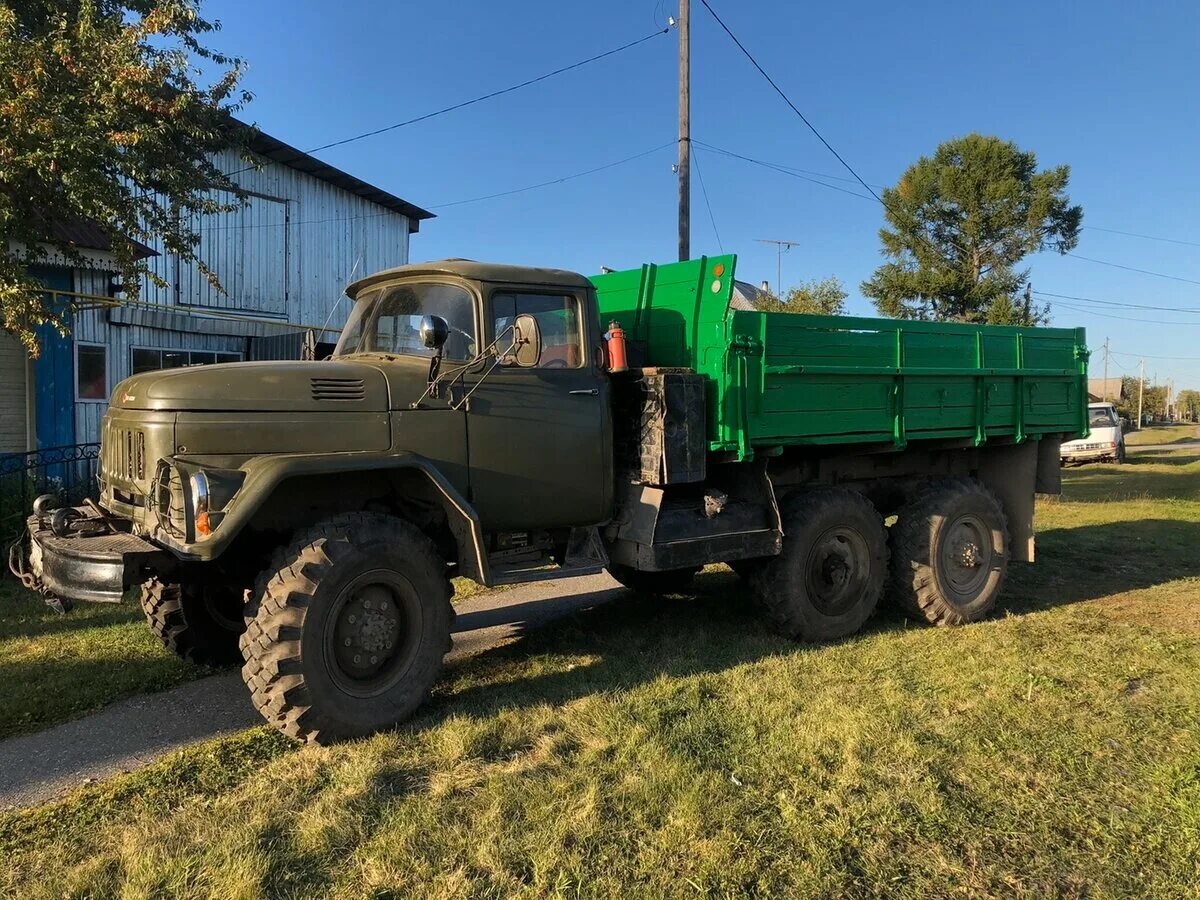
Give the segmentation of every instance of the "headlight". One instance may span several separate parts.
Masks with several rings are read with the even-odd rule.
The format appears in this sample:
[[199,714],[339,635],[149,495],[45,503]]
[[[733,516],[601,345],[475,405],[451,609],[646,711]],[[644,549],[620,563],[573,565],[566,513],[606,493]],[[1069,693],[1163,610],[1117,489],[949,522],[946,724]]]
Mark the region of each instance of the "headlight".
[[236,470],[199,469],[192,472],[188,479],[192,512],[192,521],[196,537],[201,538],[209,536],[220,524],[225,515],[224,511],[240,489],[246,473]]
[[209,514],[210,510],[210,494],[208,477],[204,471],[198,471],[190,476],[189,481],[195,530],[197,535],[205,537],[212,533],[212,525]]

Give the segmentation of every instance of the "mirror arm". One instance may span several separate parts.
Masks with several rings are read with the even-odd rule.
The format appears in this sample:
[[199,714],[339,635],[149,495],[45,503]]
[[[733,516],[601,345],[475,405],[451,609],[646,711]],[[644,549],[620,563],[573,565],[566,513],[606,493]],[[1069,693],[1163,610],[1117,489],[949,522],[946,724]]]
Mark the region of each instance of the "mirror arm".
[[[491,365],[457,404],[452,405],[451,408],[456,411],[462,408],[470,398],[473,393],[478,389],[497,367],[504,356],[511,354],[518,344],[518,339],[514,333],[513,341],[504,354],[495,354],[495,357]],[[494,349],[498,339],[491,344],[489,349]]]
[[470,360],[462,365],[441,373],[441,350],[431,359],[429,384],[421,396],[410,404],[410,409],[418,409],[427,397],[438,397],[438,387],[444,381],[452,382],[457,378],[464,375],[468,370],[492,354],[496,357],[494,363],[457,405],[450,406],[456,412],[474,391],[499,363],[502,356],[511,353],[518,344],[514,334],[514,341],[503,354],[496,354],[495,350],[502,336],[513,328],[510,324],[497,337]]

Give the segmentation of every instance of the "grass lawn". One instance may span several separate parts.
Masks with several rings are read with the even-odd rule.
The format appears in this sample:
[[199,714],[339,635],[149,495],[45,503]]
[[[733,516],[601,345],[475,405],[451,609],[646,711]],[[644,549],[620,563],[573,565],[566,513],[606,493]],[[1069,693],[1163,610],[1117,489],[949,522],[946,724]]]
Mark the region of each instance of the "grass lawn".
[[37,597],[6,576],[0,583],[0,738],[36,729],[91,711],[122,696],[167,688],[213,670],[195,667],[168,653],[150,632],[136,602],[117,605],[80,604],[66,617],[51,610]]
[[865,633],[836,645],[810,648],[778,639],[757,623],[728,573],[704,576],[697,597],[655,601],[633,596],[533,632],[518,643],[451,667],[421,717],[399,732],[330,748],[298,747],[262,728],[194,747],[135,773],[84,787],[59,803],[0,816],[0,893],[22,896],[563,896],[826,895],[1193,896],[1200,886],[1200,454],[1181,450],[1066,473],[1066,496],[1040,505],[1039,565],[1014,567],[1005,593],[1006,615],[960,630],[916,627],[885,611]]
[[[0,733],[0,739],[43,728],[88,712],[126,696],[161,690],[218,671],[183,662],[163,648],[149,630],[135,598],[118,605],[81,603],[65,616],[53,611],[38,597],[7,577],[0,579]],[[455,579],[456,601],[487,592],[468,579]]]
[[1182,424],[1177,424],[1148,427],[1124,435],[1127,446],[1150,445],[1161,445],[1191,441],[1200,439],[1200,425]]

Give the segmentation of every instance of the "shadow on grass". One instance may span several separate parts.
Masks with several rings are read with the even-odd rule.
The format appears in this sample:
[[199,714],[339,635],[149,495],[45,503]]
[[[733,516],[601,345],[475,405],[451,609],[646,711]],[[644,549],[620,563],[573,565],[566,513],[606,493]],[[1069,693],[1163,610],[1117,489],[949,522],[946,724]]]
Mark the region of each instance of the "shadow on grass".
[[[732,574],[716,573],[699,576],[693,597],[655,598],[628,592],[606,604],[578,612],[544,627],[525,631],[516,642],[458,663],[450,670],[460,676],[443,681],[417,728],[454,713],[486,714],[508,706],[564,702],[604,691],[628,689],[661,676],[677,677],[716,672],[774,655],[822,651],[822,646],[797,643],[775,635],[761,622],[742,582]],[[1040,533],[1036,566],[1013,564],[996,614],[1036,612],[1200,576],[1200,523],[1165,518],[1055,529]],[[885,599],[878,614],[864,631],[845,640],[849,644],[868,636],[914,627]],[[532,675],[518,664],[539,657],[578,657],[589,660],[565,671],[539,672],[535,663]],[[510,621],[519,621],[520,607],[514,609]]]
[[1014,565],[1010,567],[1008,580],[1001,603],[1016,612],[1038,610],[1096,599],[1133,590],[1148,588],[1185,578],[1200,577],[1200,522],[1171,519],[1144,519],[1048,530],[1037,534],[1037,562],[1034,566]]

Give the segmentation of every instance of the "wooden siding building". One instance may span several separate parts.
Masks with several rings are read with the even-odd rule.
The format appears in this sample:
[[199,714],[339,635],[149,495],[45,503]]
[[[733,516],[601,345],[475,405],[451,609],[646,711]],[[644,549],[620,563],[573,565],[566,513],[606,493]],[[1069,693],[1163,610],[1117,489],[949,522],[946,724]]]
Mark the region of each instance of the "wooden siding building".
[[[214,289],[198,270],[159,246],[147,247],[149,268],[168,285],[162,289],[145,280],[138,304],[103,306],[81,304],[71,312],[71,334],[67,339],[43,328],[41,357],[30,361],[14,338],[0,334],[0,452],[15,452],[96,441],[112,389],[127,376],[148,369],[248,359],[298,358],[305,340],[327,349],[350,312],[342,290],[355,277],[408,262],[410,236],[433,214],[260,132],[251,148],[262,167],[253,168],[232,148],[215,161],[249,193],[248,203],[232,213],[205,217],[195,225],[201,237],[198,254],[220,279],[224,292]],[[111,256],[103,248],[82,245],[88,265],[75,267],[52,255],[37,271],[47,288],[121,300]]]

